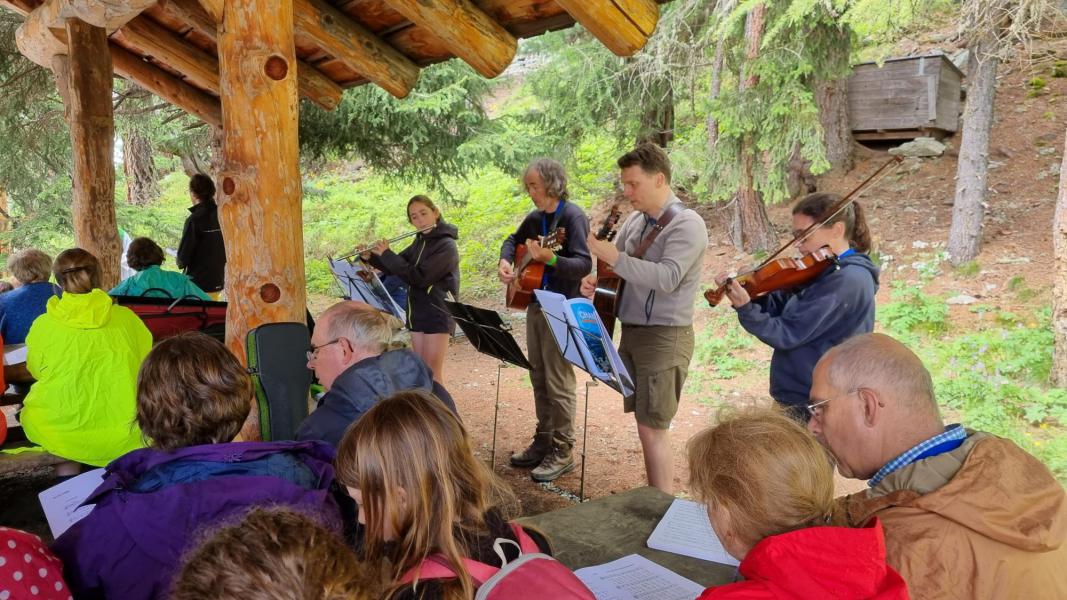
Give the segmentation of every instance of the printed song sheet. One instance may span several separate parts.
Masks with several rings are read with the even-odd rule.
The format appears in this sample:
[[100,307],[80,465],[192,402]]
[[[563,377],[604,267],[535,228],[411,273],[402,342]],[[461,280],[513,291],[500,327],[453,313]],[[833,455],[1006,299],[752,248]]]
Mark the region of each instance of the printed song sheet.
[[39,498],[53,537],[57,538],[71,526],[89,514],[95,505],[80,506],[102,483],[105,469],[101,468],[83,473],[64,482],[40,492]]
[[704,588],[700,585],[669,570],[637,554],[632,554],[605,564],[579,569],[575,573],[595,595],[598,600],[692,600],[701,594]]
[[726,552],[712,527],[705,505],[684,499],[675,499],[658,524],[646,544],[651,548],[733,566],[740,563]]

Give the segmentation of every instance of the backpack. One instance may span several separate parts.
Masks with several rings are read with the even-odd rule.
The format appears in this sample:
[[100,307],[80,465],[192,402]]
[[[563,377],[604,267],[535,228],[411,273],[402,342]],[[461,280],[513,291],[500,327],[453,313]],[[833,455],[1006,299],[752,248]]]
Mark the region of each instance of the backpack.
[[[475,600],[518,600],[529,599],[542,600],[549,598],[556,600],[595,600],[595,596],[573,572],[551,556],[540,552],[539,547],[519,524],[510,523],[512,530],[519,542],[498,537],[493,545],[504,566],[498,568],[467,558],[463,558],[465,568],[471,577],[477,589]],[[402,584],[418,580],[456,578],[457,574],[440,553],[428,557],[420,564],[407,571],[400,579]],[[502,544],[518,545],[521,554],[513,561],[506,562]]]

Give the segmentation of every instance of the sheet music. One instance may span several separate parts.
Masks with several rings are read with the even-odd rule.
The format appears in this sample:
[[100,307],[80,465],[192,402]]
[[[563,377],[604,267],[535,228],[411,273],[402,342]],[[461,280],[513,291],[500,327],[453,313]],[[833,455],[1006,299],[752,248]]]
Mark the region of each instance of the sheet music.
[[576,344],[570,339],[568,322],[565,317],[565,306],[566,298],[560,294],[543,290],[535,290],[535,295],[544,313],[548,316],[548,321],[554,337],[562,349],[564,358],[573,364],[580,366],[584,364],[582,355]]
[[80,506],[102,483],[105,469],[99,468],[81,474],[39,493],[39,498],[53,537],[57,538],[74,524],[89,514],[95,505]]
[[726,552],[711,525],[706,506],[689,500],[675,499],[662,518],[647,541],[647,547],[727,565],[737,566],[740,562]]
[[693,600],[705,590],[702,586],[663,567],[646,558],[635,553],[605,564],[576,570],[575,575],[590,589],[598,600]]
[[[346,297],[352,300],[362,301],[381,311],[392,315],[405,322],[405,313],[389,294],[375,273],[358,262],[352,262],[327,258],[332,272]],[[364,280],[360,273],[368,273],[370,281]]]
[[13,365],[27,362],[27,349],[26,344],[22,344],[9,344],[4,346],[4,354],[3,365]]

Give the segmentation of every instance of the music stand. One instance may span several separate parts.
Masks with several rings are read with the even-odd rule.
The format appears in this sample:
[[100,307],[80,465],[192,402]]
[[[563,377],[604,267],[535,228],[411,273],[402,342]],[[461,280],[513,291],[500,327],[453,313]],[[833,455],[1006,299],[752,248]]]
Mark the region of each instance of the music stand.
[[[592,381],[586,383],[583,428],[582,464],[580,483],[579,502],[584,502],[584,483],[587,452],[588,414],[589,389],[598,382],[603,383],[625,397],[634,393],[633,381],[617,353],[600,317],[590,302],[586,318],[591,325],[595,322],[595,327],[588,329],[573,324],[564,317],[564,312],[570,308],[565,297],[559,294],[542,290],[534,290],[558,348],[565,359],[590,375]],[[591,343],[600,343],[601,347],[595,356],[589,347]]]
[[495,455],[500,397],[501,370],[511,364],[529,370],[532,366],[510,332],[511,328],[509,324],[505,323],[497,312],[453,301],[445,301],[445,305],[448,310],[475,349],[479,352],[499,359],[491,452],[490,467],[495,471]]
[[345,299],[361,301],[381,311],[394,316],[402,322],[406,322],[406,314],[392,298],[374,271],[363,264],[343,259],[335,260],[328,256],[327,260],[333,275],[341,288]]

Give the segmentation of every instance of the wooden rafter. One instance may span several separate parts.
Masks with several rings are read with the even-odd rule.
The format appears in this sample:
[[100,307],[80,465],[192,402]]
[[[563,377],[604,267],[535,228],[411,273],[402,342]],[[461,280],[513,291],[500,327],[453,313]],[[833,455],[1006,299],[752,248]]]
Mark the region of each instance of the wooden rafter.
[[658,23],[659,9],[655,0],[556,0],[556,2],[615,54],[621,56],[630,56],[644,47]]
[[387,0],[387,3],[413,23],[434,32],[452,53],[466,62],[483,76],[492,78],[500,74],[513,61],[518,41],[502,26],[474,4],[471,0],[436,0],[432,3],[421,0]]
[[112,43],[110,49],[114,70],[118,74],[130,80],[190,114],[209,124],[222,127],[221,105],[218,99],[210,95],[155,66],[136,55]]
[[398,98],[406,97],[417,81],[420,69],[405,56],[338,10],[321,0],[294,0],[294,22],[296,35],[308,38],[323,50]]
[[[332,110],[339,102],[343,91],[338,84],[313,66],[303,61],[298,61],[298,86],[301,95],[325,109]],[[163,7],[167,12],[183,21],[199,33],[207,37],[217,44],[218,38],[218,23],[204,5],[203,0],[171,0]]]

